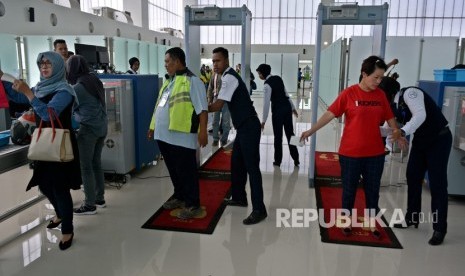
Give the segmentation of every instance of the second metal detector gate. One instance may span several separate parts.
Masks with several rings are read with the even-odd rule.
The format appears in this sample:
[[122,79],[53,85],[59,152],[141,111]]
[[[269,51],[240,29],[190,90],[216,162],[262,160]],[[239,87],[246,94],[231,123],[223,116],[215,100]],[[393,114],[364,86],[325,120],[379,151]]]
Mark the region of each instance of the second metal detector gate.
[[[312,127],[317,121],[317,113],[319,98],[319,81],[322,35],[322,25],[376,25],[373,29],[373,44],[372,53],[384,58],[385,53],[388,7],[387,3],[377,6],[360,6],[356,3],[348,4],[326,6],[320,3],[318,8],[317,21],[316,55],[313,73],[314,84],[311,99],[311,109],[312,113],[311,120]],[[308,175],[309,179],[309,186],[314,188],[316,133],[310,137],[310,155]]]

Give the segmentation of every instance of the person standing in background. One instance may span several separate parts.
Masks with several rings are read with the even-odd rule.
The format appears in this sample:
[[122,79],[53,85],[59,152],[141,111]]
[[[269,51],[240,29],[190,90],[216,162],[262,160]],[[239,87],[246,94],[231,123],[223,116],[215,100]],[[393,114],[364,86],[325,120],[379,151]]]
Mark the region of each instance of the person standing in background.
[[105,138],[107,134],[107,116],[105,106],[105,91],[102,83],[98,77],[89,71],[89,67],[85,59],[79,55],[74,55],[67,60],[67,80],[73,87],[76,93],[79,103],[74,108],[74,117],[79,124],[79,128],[77,138],[80,160],[80,165],[84,188],[85,199],[83,204],[78,208],[73,210],[75,215],[91,215],[97,212],[97,207],[106,207],[104,195],[104,175],[101,164],[101,156]]
[[249,87],[250,91],[250,96],[252,96],[253,90],[256,90],[257,88],[257,86],[255,82],[255,78],[254,74],[250,71],[250,89]]
[[[229,110],[227,105],[223,105],[222,109],[220,111],[214,112],[214,116],[212,124],[213,130],[212,137],[213,135],[213,142],[212,146],[218,146],[220,139],[220,124],[222,129],[221,134],[221,146],[227,145],[230,128],[230,115]],[[215,73],[211,79],[208,87],[207,94],[208,104],[211,105],[217,100],[219,92],[221,88],[221,75]]]
[[68,60],[69,56],[68,48],[65,40],[61,39],[56,39],[53,43],[54,47],[54,51],[61,55],[65,62]]
[[126,73],[129,74],[138,74],[138,71],[140,66],[140,62],[138,58],[137,57],[133,57],[129,59],[129,64],[130,66],[129,71],[128,69]]
[[239,62],[236,66],[235,71],[239,74],[237,75],[241,76],[241,65]]
[[290,144],[291,136],[294,136],[292,113],[298,118],[298,114],[294,105],[287,92],[282,79],[279,76],[271,75],[271,67],[267,64],[260,64],[256,70],[260,79],[265,81],[264,90],[263,116],[261,126],[263,132],[263,130],[268,116],[271,102],[272,118],[272,124],[274,136],[274,166],[280,166],[282,161],[282,147],[283,127],[288,143],[290,154],[294,161],[294,166],[299,166],[299,154],[296,146]]

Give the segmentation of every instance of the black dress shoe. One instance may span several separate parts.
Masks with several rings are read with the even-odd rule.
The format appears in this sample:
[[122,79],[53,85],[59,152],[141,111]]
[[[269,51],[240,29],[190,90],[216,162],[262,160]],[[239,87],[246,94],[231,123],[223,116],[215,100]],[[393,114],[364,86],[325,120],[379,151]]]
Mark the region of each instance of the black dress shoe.
[[52,229],[58,227],[61,223],[62,221],[60,220],[59,222],[55,222],[52,220],[50,220],[48,225],[46,226],[48,229]]
[[405,219],[404,223],[397,223],[392,226],[395,228],[399,228],[403,229],[404,228],[408,228],[413,225],[416,228],[418,228],[419,223],[418,222],[414,222],[410,220]]
[[60,241],[59,244],[60,251],[61,250],[65,250],[69,248],[70,247],[71,247],[74,235],[74,233],[72,233],[71,238],[68,240],[64,242]]
[[243,220],[243,224],[248,225],[256,224],[263,220],[267,217],[267,212],[265,211],[252,211],[252,212],[247,218]]
[[299,167],[300,163],[299,161],[294,161],[294,165],[297,167]]
[[238,201],[231,199],[229,199],[225,198],[224,201],[225,204],[230,206],[247,207],[248,205],[247,201],[243,202],[245,201]]
[[376,239],[378,240],[381,239],[381,232],[376,229],[375,229],[371,231],[372,236]]
[[428,243],[431,245],[439,245],[443,243],[446,233],[438,232],[439,231],[434,231],[434,232],[431,239],[430,239]]
[[341,229],[342,233],[344,236],[348,236],[351,235],[352,231],[351,227],[345,227]]

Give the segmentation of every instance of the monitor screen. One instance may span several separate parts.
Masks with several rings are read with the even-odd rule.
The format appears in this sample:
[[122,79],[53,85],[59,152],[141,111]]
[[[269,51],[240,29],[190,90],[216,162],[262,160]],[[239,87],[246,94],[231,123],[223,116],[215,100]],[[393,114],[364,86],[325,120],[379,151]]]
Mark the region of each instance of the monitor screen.
[[89,65],[93,65],[98,63],[96,47],[95,45],[91,45],[81,44],[75,43],[75,51],[77,55],[80,55],[84,57]]
[[106,51],[99,51],[97,52],[98,62],[100,64],[108,64],[110,63],[109,56],[108,52]]

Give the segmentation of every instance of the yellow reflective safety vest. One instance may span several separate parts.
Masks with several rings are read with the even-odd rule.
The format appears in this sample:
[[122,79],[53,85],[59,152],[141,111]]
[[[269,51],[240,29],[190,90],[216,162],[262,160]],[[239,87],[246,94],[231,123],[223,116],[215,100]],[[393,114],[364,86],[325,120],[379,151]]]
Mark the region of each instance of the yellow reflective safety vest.
[[[199,117],[196,113],[190,97],[191,80],[190,79],[193,75],[189,70],[186,74],[180,75],[176,75],[172,89],[167,104],[169,104],[169,130],[187,133],[197,133],[199,129]],[[151,130],[155,130],[155,112],[164,90],[167,88],[171,81],[171,79],[167,79],[163,84],[160,90],[155,108],[150,125]]]

